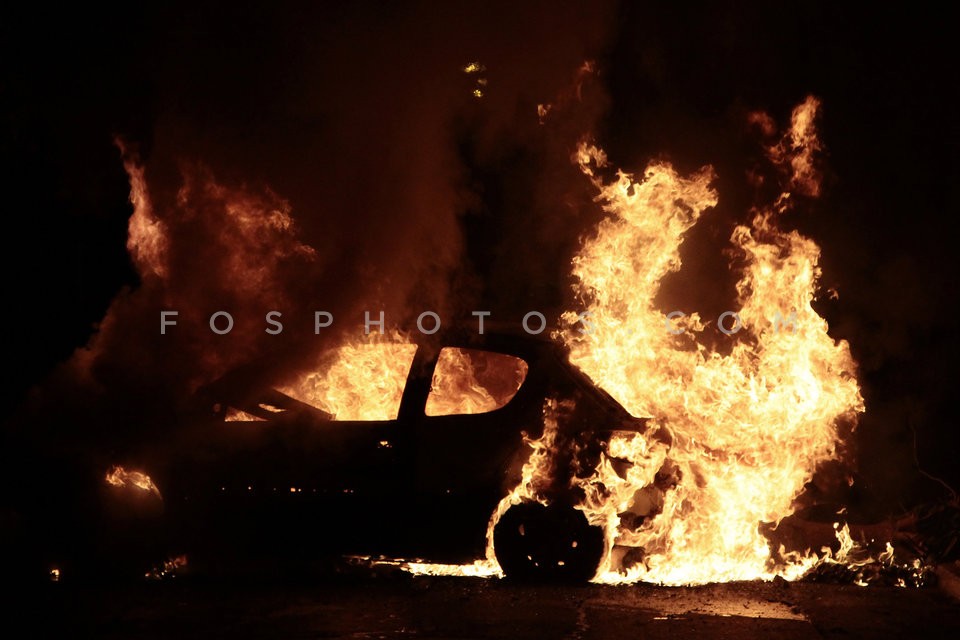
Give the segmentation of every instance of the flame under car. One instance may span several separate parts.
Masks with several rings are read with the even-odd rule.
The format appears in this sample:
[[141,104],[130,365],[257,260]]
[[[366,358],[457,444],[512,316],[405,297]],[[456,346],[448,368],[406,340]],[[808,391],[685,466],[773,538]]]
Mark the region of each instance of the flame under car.
[[[262,386],[255,365],[231,373],[199,393],[204,412],[179,438],[151,451],[151,474],[165,497],[163,534],[170,553],[188,553],[192,570],[230,571],[268,560],[296,570],[308,570],[318,561],[340,553],[426,558],[436,562],[461,562],[483,557],[492,542],[502,569],[508,576],[578,580],[592,577],[605,551],[602,528],[591,526],[577,505],[576,477],[589,477],[600,458],[608,433],[643,430],[645,422],[633,417],[568,361],[566,352],[553,341],[518,332],[489,332],[416,337],[418,344],[374,344],[371,351],[387,351],[374,358],[366,348],[350,353],[360,361],[351,374],[374,381],[372,397],[361,403],[342,389],[323,390],[318,378],[307,376],[287,386]],[[544,433],[544,405],[564,406],[550,453],[550,470],[536,488],[536,498],[494,513],[504,498],[521,480],[521,470],[532,449],[526,444]],[[323,382],[344,382],[340,373],[328,370]]]

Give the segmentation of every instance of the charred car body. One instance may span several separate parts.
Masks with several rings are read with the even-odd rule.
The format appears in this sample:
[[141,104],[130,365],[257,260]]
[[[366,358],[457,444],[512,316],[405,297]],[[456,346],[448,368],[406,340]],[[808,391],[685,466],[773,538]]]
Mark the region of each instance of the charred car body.
[[[604,551],[603,531],[590,525],[575,506],[581,498],[573,480],[593,473],[611,432],[643,430],[645,422],[633,417],[570,363],[564,349],[549,339],[503,329],[418,337],[404,352],[410,364],[393,362],[391,369],[406,372],[393,414],[345,420],[315,403],[298,399],[295,390],[261,386],[254,365],[231,373],[198,393],[199,412],[162,442],[146,443],[123,454],[97,491],[102,527],[90,537],[98,537],[96,567],[109,566],[122,554],[154,567],[160,558],[188,554],[192,571],[232,572],[263,564],[307,571],[335,553],[427,558],[437,562],[463,562],[484,556],[489,519],[503,497],[520,482],[521,469],[531,450],[525,441],[543,435],[545,402],[564,405],[550,456],[549,480],[537,489],[537,501],[516,505],[502,516],[495,532],[497,558],[507,575],[586,580],[593,575]],[[444,369],[452,363],[469,368],[470,378],[450,384]],[[480,393],[484,403],[450,397]],[[48,558],[51,563],[69,564],[69,559]]]

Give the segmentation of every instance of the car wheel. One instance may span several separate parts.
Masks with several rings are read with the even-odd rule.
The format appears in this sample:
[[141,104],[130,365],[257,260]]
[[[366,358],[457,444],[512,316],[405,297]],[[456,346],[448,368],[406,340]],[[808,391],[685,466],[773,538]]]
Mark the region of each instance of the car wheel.
[[590,525],[582,512],[571,507],[559,505],[543,505],[531,501],[512,506],[502,517],[494,529],[494,549],[498,562],[508,578],[524,580],[568,581],[587,581],[594,576],[604,553],[604,537],[602,528]]

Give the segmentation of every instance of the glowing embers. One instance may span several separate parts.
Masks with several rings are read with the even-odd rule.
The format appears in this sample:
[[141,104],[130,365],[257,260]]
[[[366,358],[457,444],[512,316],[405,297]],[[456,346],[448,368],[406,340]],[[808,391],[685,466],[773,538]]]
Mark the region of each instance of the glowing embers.
[[167,559],[152,568],[144,574],[145,579],[157,581],[173,579],[184,572],[188,565],[188,557],[184,553]]
[[487,78],[483,75],[486,70],[485,66],[478,62],[471,62],[462,67],[463,72],[474,79],[475,84],[471,91],[473,97],[478,99],[484,97],[484,91],[488,83]]
[[525,379],[528,369],[527,363],[514,356],[481,350],[446,347],[440,352],[431,384],[431,391],[426,403],[425,412],[428,416],[484,413],[495,410],[507,404],[515,395]]

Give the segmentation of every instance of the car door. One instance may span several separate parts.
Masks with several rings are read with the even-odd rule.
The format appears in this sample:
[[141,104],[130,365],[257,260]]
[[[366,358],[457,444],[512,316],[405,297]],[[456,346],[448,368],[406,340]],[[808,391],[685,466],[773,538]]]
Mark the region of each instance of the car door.
[[192,519],[233,531],[232,538],[246,536],[273,544],[300,544],[314,539],[318,548],[335,545],[358,549],[369,547],[379,538],[390,537],[381,530],[398,521],[395,507],[409,482],[403,479],[397,420],[405,383],[416,349],[414,345],[373,344],[335,354],[320,372],[307,372],[280,386],[241,396],[221,409],[223,420],[205,427],[207,433],[178,472],[196,506],[188,510]]
[[526,360],[517,356],[483,348],[447,346],[439,350],[433,362],[428,393],[420,409],[414,436],[415,475],[414,482],[419,526],[424,539],[465,540],[482,551],[487,521],[500,498],[516,479],[513,474],[519,471],[526,449],[523,443],[523,431],[539,434],[542,400],[531,380],[536,374]]

